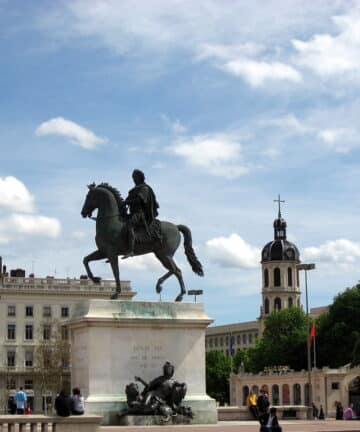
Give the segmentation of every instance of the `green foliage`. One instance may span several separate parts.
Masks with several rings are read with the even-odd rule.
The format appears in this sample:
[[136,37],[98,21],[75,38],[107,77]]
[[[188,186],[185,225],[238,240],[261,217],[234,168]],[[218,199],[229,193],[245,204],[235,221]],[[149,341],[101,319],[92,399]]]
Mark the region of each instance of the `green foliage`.
[[360,323],[360,283],[352,288],[348,288],[343,292],[335,296],[333,304],[329,307],[329,312],[321,315],[317,321],[317,336],[316,340],[317,346],[317,362],[319,367],[325,366],[338,367],[349,363],[360,364],[360,341],[359,337]]
[[257,373],[261,371],[267,366],[287,365],[296,370],[300,370],[306,368],[307,350],[307,320],[306,316],[302,310],[294,307],[294,308],[285,309],[280,311],[275,311],[266,318],[265,323],[265,330],[262,338],[257,341],[255,347],[249,348],[245,357],[245,369],[250,372]]
[[232,359],[232,371],[237,374],[241,366],[241,364],[243,364],[246,371],[245,365],[248,361],[247,351],[245,348],[244,350],[240,350],[236,352]]
[[226,356],[222,351],[213,351],[206,354],[206,390],[208,395],[220,402],[220,404],[224,404],[225,402],[229,402],[229,378],[231,371],[231,365],[232,361],[230,357]]

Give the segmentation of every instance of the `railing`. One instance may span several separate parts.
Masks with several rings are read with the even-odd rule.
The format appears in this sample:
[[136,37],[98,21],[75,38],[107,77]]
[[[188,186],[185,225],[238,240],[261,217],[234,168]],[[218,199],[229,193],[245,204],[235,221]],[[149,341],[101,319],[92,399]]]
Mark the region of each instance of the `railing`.
[[39,430],[42,432],[71,432],[76,430],[78,432],[96,432],[102,419],[102,416],[88,415],[86,414],[81,416],[59,417],[55,416],[33,415],[0,415],[0,431],[3,432],[16,432],[14,431],[24,432],[30,429],[30,432],[38,432]]
[[[12,290],[16,289],[25,291],[30,289],[52,291],[56,290],[77,291],[83,291],[110,292],[115,289],[116,285],[114,280],[100,280],[100,282],[96,284],[88,279],[55,278],[51,277],[44,278],[20,277],[12,277],[2,276],[0,283],[0,289]],[[121,281],[121,287],[123,291],[131,291],[130,281]]]

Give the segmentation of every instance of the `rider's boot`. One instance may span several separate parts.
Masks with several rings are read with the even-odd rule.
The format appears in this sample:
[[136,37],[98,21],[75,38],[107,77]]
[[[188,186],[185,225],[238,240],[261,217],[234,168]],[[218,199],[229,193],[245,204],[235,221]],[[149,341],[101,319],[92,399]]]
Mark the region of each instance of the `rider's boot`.
[[126,259],[134,256],[135,239],[135,235],[133,227],[129,228],[128,237],[129,235],[129,252],[122,257],[122,259]]

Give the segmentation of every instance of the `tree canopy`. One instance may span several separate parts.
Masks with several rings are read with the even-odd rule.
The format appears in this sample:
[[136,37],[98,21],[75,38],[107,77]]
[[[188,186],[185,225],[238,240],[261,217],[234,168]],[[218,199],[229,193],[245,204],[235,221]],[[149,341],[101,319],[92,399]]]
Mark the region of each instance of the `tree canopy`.
[[229,378],[231,371],[232,365],[232,361],[231,357],[226,356],[222,351],[213,351],[206,353],[206,390],[208,395],[220,402],[220,404],[224,404],[225,402],[229,402]]

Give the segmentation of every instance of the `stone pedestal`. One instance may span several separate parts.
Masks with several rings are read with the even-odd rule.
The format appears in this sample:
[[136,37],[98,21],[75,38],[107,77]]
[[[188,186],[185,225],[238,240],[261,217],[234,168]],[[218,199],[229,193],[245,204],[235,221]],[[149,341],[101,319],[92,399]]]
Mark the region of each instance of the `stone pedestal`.
[[217,423],[216,402],[205,394],[205,329],[212,321],[204,312],[203,303],[193,303],[141,302],[112,300],[98,300],[92,299],[79,304],[73,318],[68,324],[71,331],[72,386],[80,387],[85,398],[86,412],[104,416],[103,424],[118,424],[118,412],[127,407],[125,391],[126,385],[134,381],[134,376],[139,376],[147,382],[162,374],[162,365],[169,360],[175,367],[174,379],[186,383],[188,390],[182,405],[191,406],[194,413],[193,423]]

